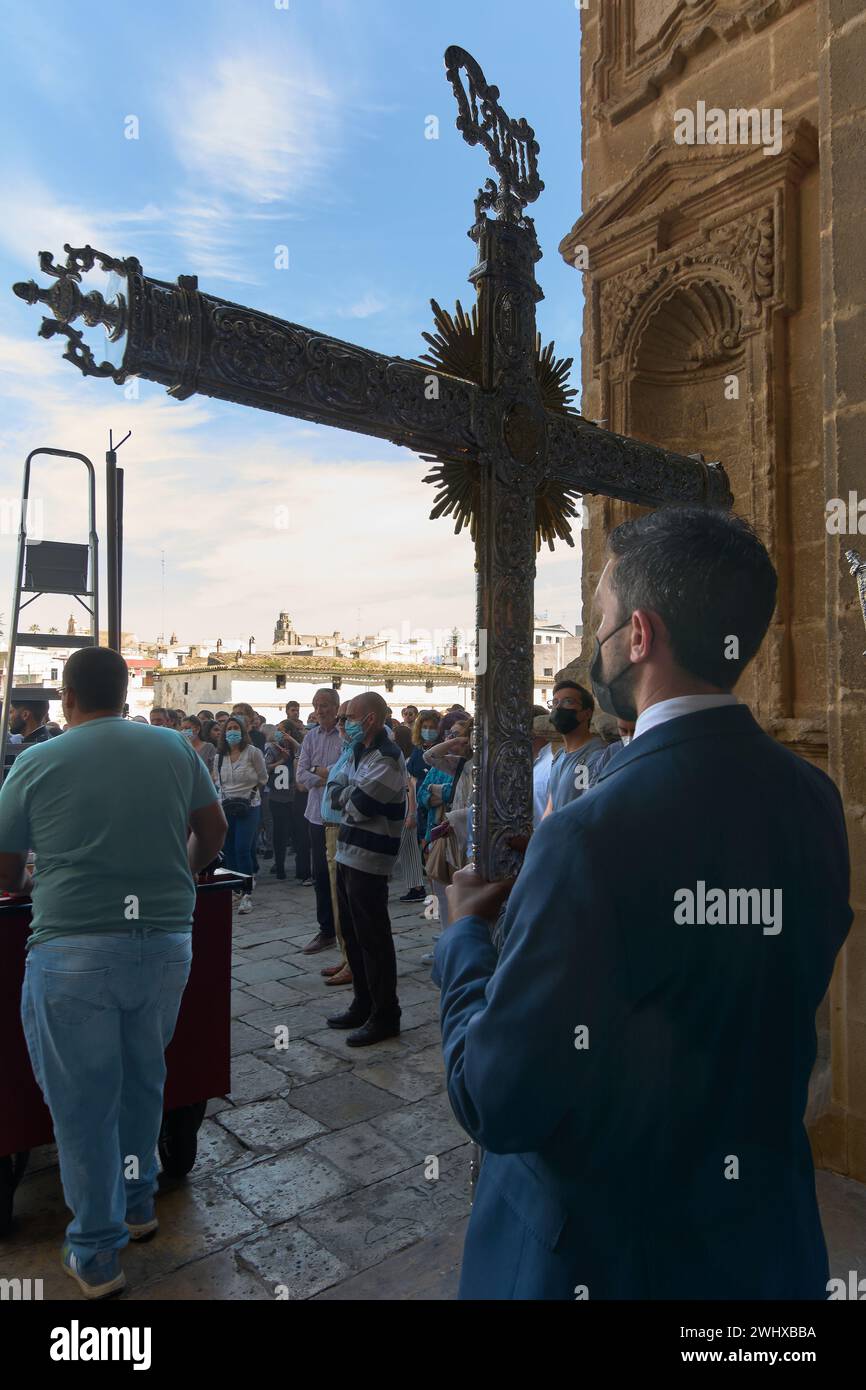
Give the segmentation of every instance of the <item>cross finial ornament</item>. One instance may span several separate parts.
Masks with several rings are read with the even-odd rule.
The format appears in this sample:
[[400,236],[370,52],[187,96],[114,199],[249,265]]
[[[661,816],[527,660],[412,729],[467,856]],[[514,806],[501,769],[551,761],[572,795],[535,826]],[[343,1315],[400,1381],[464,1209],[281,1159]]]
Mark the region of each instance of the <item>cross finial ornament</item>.
[[[524,117],[517,120],[510,118],[499,103],[499,88],[488,84],[479,63],[463,48],[450,45],[445,54],[446,73],[453,89],[459,108],[457,127],[469,145],[481,144],[487,152],[492,166],[499,177],[499,184],[489,178],[479,191],[475,204],[476,224],[484,219],[484,209],[492,209],[501,220],[531,228],[532,220],[524,216],[525,205],[536,200],[544,186],[538,175],[537,162],[539,147],[533,130]],[[460,76],[466,74],[466,87]]]

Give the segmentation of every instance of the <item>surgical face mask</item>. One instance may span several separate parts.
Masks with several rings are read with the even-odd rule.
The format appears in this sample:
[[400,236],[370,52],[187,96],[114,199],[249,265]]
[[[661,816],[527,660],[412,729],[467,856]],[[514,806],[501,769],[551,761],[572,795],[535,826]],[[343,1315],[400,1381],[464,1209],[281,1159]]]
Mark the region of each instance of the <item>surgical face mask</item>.
[[365,733],[363,724],[357,721],[351,720],[347,720],[344,729],[344,735],[346,742],[349,746],[354,747],[362,741]]
[[189,729],[182,729],[181,732],[186,739],[191,740],[196,737],[197,731],[191,728]]
[[276,731],[274,735],[274,740],[278,745],[283,745],[285,741],[285,734],[281,731]]
[[423,728],[421,731],[421,737],[423,742],[432,744],[438,739],[438,730],[431,728]]
[[228,730],[225,735],[226,743],[233,747],[241,743],[242,737],[240,730]]
[[637,722],[637,711],[633,701],[633,694],[628,688],[633,663],[627,657],[619,671],[605,679],[603,673],[603,666],[601,649],[616,633],[632,622],[631,615],[621,623],[600,643],[596,636],[594,656],[589,671],[595,699],[602,710],[626,722]]

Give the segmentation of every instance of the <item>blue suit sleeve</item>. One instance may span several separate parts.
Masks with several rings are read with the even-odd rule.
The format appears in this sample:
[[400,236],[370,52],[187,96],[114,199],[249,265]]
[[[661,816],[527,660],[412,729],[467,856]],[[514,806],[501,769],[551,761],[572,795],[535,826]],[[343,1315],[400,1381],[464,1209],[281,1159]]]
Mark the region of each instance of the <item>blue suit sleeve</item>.
[[605,1037],[614,1020],[618,970],[614,924],[601,880],[604,857],[592,852],[575,806],[545,820],[533,837],[507,909],[504,947],[497,963],[486,921],[465,917],[443,932],[435,951],[436,980],[441,986],[441,1022],[448,1091],[454,1113],[468,1134],[492,1153],[537,1151],[558,1126],[568,1110],[580,1104],[581,1089],[604,1052]]

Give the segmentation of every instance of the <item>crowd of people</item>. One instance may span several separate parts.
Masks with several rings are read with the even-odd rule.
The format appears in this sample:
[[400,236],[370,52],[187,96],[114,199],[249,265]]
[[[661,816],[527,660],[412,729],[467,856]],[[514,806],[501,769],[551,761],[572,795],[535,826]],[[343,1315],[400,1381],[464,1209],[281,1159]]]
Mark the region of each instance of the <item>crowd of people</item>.
[[[348,1030],[347,1044],[361,1047],[399,1033],[396,963],[388,907],[388,884],[393,877],[403,882],[402,903],[419,903],[424,918],[440,925],[433,942],[450,922],[447,891],[455,873],[471,861],[474,847],[471,815],[474,719],[464,707],[454,704],[446,711],[407,705],[398,716],[373,692],[344,703],[330,687],[315,692],[305,721],[298,700],[286,703],[284,718],[275,724],[244,701],[216,711],[153,706],[148,721],[139,715],[129,722],[177,731],[204,764],[226,819],[226,834],[217,862],[245,879],[232,900],[240,916],[253,911],[255,885],[262,872],[315,890],[317,932],[302,949],[307,954],[338,950],[339,960],[321,967],[327,986],[353,986],[353,1004],[327,1023]],[[616,748],[627,742],[633,725],[618,720],[621,741],[592,732],[594,701],[586,687],[565,679],[555,685],[549,708],[532,707],[534,826],[587,791]],[[7,768],[22,750],[63,732],[61,724],[49,725],[47,703],[26,697],[12,702]],[[385,770],[392,773],[372,795],[367,783]],[[433,964],[433,950],[422,956],[422,964]],[[525,850],[528,837],[514,843]]]
[[[353,991],[346,1007],[326,1020],[357,1048],[397,1035],[401,1019],[388,880],[401,873],[404,902],[422,904],[441,928],[433,956],[449,1101],[463,1128],[485,1151],[464,1252],[460,1297],[475,1299],[670,1298],[822,1298],[828,1271],[803,1112],[815,1052],[815,1013],[852,920],[842,800],[829,778],[766,734],[732,690],[762,642],[775,608],[777,577],[766,548],[744,520],[700,507],[662,509],[616,528],[597,589],[591,687],[560,679],[548,708],[532,710],[533,827],[509,842],[526,857],[515,881],[487,883],[473,867],[472,785],[476,730],[467,710],[405,707],[398,719],[375,691],[342,702],[336,689],[317,690],[305,722],[295,701],[275,725],[244,703],[216,711],[152,710],[154,731],[123,717],[128,672],[120,656],[103,648],[81,649],[66,662],[62,695],[66,732],[51,740],[40,707],[14,699],[12,765],[0,795],[0,888],[29,892],[28,849],[36,852],[33,924],[21,1011],[34,1070],[52,1113],[71,1220],[62,1265],[89,1298],[124,1287],[119,1250],[158,1228],[153,1204],[165,1058],[189,970],[194,877],[221,857],[247,883],[237,911],[249,913],[262,860],[283,880],[292,854],[295,879],[315,890],[317,932],[304,951],[340,953],[321,975]],[[675,907],[690,885],[755,907],[771,889],[785,899],[785,929],[710,918],[684,927]],[[596,705],[616,722],[616,739],[593,731]],[[139,1174],[125,1180],[120,1156],[139,1155]]]

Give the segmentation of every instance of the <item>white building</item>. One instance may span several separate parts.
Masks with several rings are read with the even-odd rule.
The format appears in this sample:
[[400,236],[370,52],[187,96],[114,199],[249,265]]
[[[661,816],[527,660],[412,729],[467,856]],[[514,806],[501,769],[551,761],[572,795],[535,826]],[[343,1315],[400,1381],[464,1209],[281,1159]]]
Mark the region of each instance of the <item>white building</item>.
[[311,710],[313,694],[320,688],[337,688],[342,701],[371,690],[380,693],[397,715],[406,704],[446,711],[453,703],[474,710],[474,678],[471,673],[455,667],[410,665],[314,656],[246,656],[239,661],[190,665],[174,669],[162,667],[155,674],[153,704],[198,713],[201,709],[230,710],[233,704],[244,701],[274,722],[284,717],[286,702],[297,699],[303,720]]
[[582,643],[582,628],[573,633],[561,624],[552,624],[536,618],[533,636],[534,693],[533,700],[535,704],[546,706],[552,695],[556,674],[571,662],[579,657]]

